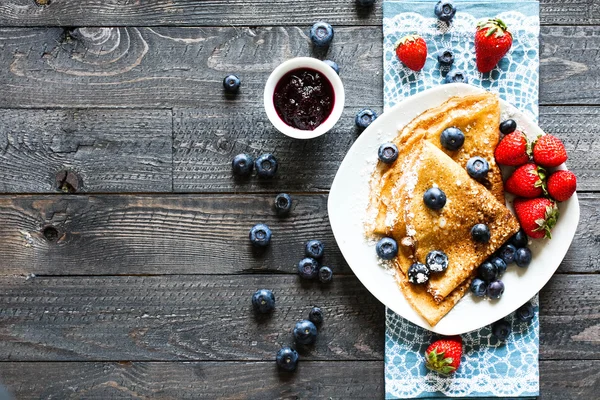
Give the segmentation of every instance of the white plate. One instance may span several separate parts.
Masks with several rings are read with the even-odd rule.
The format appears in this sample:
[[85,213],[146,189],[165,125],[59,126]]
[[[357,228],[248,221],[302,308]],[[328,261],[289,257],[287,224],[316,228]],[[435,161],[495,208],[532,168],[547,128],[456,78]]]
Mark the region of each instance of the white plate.
[[[397,286],[391,272],[382,266],[376,255],[375,242],[366,238],[364,234],[364,225],[369,197],[369,180],[377,159],[377,151],[381,143],[390,141],[396,136],[397,131],[421,113],[442,103],[452,96],[480,93],[483,89],[464,84],[447,84],[428,90],[404,100],[376,119],[358,138],[342,162],[332,185],[328,201],[328,209],[331,226],[340,250],[355,274],[370,292],[384,304],[399,315],[424,328],[443,335],[462,334],[488,325],[509,314],[529,300],[547,283],[563,259],[573,239],[579,219],[579,205],[576,194],[569,200],[559,204],[560,216],[557,224],[552,232],[553,239],[530,240],[533,259],[528,268],[523,269],[511,264],[502,278],[506,288],[502,298],[495,301],[480,299],[469,293],[433,328],[411,308]],[[521,112],[511,105],[501,101],[502,119],[512,118],[525,133],[532,138],[544,132]]]

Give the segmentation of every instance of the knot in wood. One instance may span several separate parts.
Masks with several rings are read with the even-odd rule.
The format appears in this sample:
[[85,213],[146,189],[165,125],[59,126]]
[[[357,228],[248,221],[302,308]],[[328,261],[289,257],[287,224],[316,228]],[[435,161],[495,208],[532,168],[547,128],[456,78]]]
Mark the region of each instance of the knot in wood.
[[51,0],[35,0],[35,3],[39,6],[47,6],[51,4]]
[[78,175],[74,172],[70,170],[62,170],[56,173],[56,185],[57,189],[62,191],[65,193],[76,193],[80,186],[80,179]]
[[52,226],[47,226],[43,228],[42,233],[46,240],[50,242],[55,242],[57,241],[59,237],[59,233],[58,229]]

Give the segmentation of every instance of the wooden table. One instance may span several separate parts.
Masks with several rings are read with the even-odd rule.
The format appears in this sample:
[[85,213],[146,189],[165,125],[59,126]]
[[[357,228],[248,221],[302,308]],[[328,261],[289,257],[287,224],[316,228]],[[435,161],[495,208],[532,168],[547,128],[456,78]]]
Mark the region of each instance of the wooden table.
[[[372,12],[357,11],[353,0],[153,0],[3,0],[0,4],[0,282],[0,379],[20,398],[300,398],[383,398],[384,308],[353,275],[336,247],[327,219],[326,196],[340,161],[358,135],[352,116],[364,105],[382,111],[382,57],[381,0]],[[560,269],[541,294],[541,390],[543,399],[598,399],[600,382],[600,235],[595,231],[600,224],[600,5],[594,0],[541,0],[540,126],[564,139],[570,155],[569,166],[578,174],[581,215],[580,229]],[[335,130],[325,137],[309,141],[293,141],[274,131],[262,109],[262,88],[270,71],[283,60],[302,54],[337,60],[347,91],[347,108]],[[298,372],[290,376],[278,375],[274,360],[277,349],[292,342],[290,331],[314,304],[324,307],[327,319],[313,350],[302,353]],[[315,237],[326,243],[326,263],[335,269],[334,282],[328,286],[301,283],[294,272],[305,242]],[[230,170],[231,157],[240,152],[275,152],[281,168],[273,181],[233,181]],[[335,25],[335,41],[327,54],[313,54],[307,35],[310,25],[321,18]],[[254,318],[249,296],[261,287],[274,289],[278,307],[270,318]],[[248,229],[259,221],[272,226],[272,246],[263,254],[253,252],[248,242]],[[290,217],[277,219],[271,208],[275,193],[290,192],[296,203]],[[244,83],[237,98],[225,97],[220,82],[227,73],[238,73]]]

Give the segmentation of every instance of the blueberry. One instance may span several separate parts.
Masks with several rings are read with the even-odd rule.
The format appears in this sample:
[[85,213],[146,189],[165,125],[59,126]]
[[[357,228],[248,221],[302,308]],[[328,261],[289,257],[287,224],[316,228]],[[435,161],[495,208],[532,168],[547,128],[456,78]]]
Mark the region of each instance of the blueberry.
[[275,210],[278,215],[285,215],[289,213],[291,209],[292,204],[292,200],[290,196],[289,195],[285,193],[280,193],[282,194],[278,194],[275,198],[274,205]]
[[386,164],[390,164],[394,162],[398,157],[398,149],[395,144],[391,143],[383,143],[379,148],[378,152],[378,156],[379,160]]
[[528,302],[516,310],[515,315],[517,319],[523,322],[528,322],[532,320],[534,318],[535,312],[534,308],[530,301]]
[[249,234],[249,237],[252,244],[257,247],[265,247],[269,245],[271,238],[272,234],[270,228],[265,224],[259,223],[252,227]]
[[511,119],[507,119],[509,120],[506,120],[501,123],[499,128],[501,133],[505,135],[509,134],[515,131],[517,127],[517,123],[513,120]]
[[366,108],[361,110],[356,114],[355,119],[355,123],[359,128],[364,129],[368,127],[377,117],[377,116],[376,112],[370,109]]
[[478,277],[483,280],[487,282],[490,282],[496,280],[497,274],[497,268],[495,265],[488,261],[487,261],[483,263],[478,267]]
[[448,50],[443,50],[439,52],[437,56],[438,62],[441,66],[448,67],[452,65],[454,61],[454,57],[452,52]]
[[501,277],[507,269],[507,265],[503,259],[499,257],[493,257],[490,262],[496,267],[497,275],[497,277]]
[[487,292],[487,296],[491,298],[492,299],[499,299],[502,295],[504,291],[505,288],[503,283],[499,280],[495,280],[488,285]]
[[516,234],[511,237],[510,242],[517,248],[526,247],[528,243],[528,238],[525,232],[521,229],[516,233]]
[[385,237],[379,240],[376,246],[376,250],[377,254],[381,259],[388,260],[392,259],[397,255],[398,251],[398,247],[396,242],[393,238]]
[[483,157],[476,156],[469,159],[467,163],[467,172],[473,179],[480,180],[484,179],[487,175],[490,167],[488,162]]
[[360,6],[366,7],[370,7],[374,5],[375,1],[376,0],[357,0],[357,4]]
[[498,254],[500,258],[502,258],[507,265],[512,263],[515,261],[516,247],[513,245],[509,243],[505,243],[500,249]]
[[248,176],[251,174],[254,167],[254,160],[250,155],[241,153],[235,156],[232,162],[232,171],[235,176],[243,177]]
[[307,257],[310,257],[315,259],[319,259],[323,256],[324,252],[324,245],[321,241],[317,240],[309,240],[305,245],[305,253]]
[[322,309],[319,307],[314,307],[310,310],[309,314],[308,319],[316,325],[319,325],[323,323],[324,318]]
[[407,272],[408,282],[415,284],[423,284],[428,281],[430,276],[430,272],[429,268],[425,265],[418,262],[414,262],[409,268]]
[[257,312],[263,313],[267,313],[271,311],[275,308],[275,299],[274,295],[271,290],[265,289],[260,289],[255,292],[252,297],[252,304],[254,308]]
[[275,157],[271,154],[264,154],[260,156],[255,160],[255,166],[258,176],[262,178],[272,178],[275,174],[278,168],[278,163]]
[[488,226],[480,223],[473,226],[471,230],[471,235],[474,241],[480,243],[488,243],[490,239],[491,235]]
[[446,254],[442,251],[438,250],[432,250],[427,254],[426,259],[426,264],[429,269],[432,273],[442,272],[446,270],[448,266],[448,258]]
[[449,72],[446,76],[444,80],[444,83],[468,83],[469,81],[467,75],[463,72],[459,70],[454,70]]
[[518,267],[524,268],[528,267],[532,259],[532,254],[530,249],[525,247],[521,248],[516,249],[515,257],[515,261]]
[[317,277],[318,273],[318,263],[315,259],[311,258],[305,258],[300,261],[299,262],[297,267],[300,277],[307,279],[313,279]]
[[322,266],[318,271],[318,275],[319,281],[323,283],[327,283],[331,282],[333,275],[332,269],[326,266]]
[[328,46],[331,42],[334,36],[334,31],[331,25],[325,22],[320,21],[313,25],[310,31],[310,38],[313,43],[316,47],[324,47]]
[[446,129],[441,133],[440,138],[441,145],[448,150],[455,151],[459,149],[463,145],[465,138],[463,133],[459,128],[451,127]]
[[446,196],[444,192],[440,189],[436,187],[432,187],[425,192],[423,196],[423,200],[426,206],[431,209],[436,210],[443,208],[446,203]]
[[229,93],[237,93],[239,89],[241,83],[239,78],[235,75],[227,75],[223,80],[223,86],[226,92]]
[[472,293],[479,297],[483,297],[486,293],[487,287],[487,283],[483,280],[478,278],[474,278],[471,284],[470,288]]
[[506,341],[509,336],[511,332],[511,326],[509,322],[503,319],[502,319],[492,324],[491,331],[492,329],[492,334],[498,339],[502,341]]
[[286,346],[287,347],[283,347],[277,352],[276,359],[277,366],[281,369],[285,371],[294,371],[297,367],[298,360],[299,358],[298,354],[295,350],[291,348]]
[[311,344],[315,342],[317,335],[317,329],[314,323],[308,320],[303,320],[296,323],[293,331],[293,335],[296,341],[301,344]]
[[434,11],[435,15],[442,21],[449,22],[455,15],[456,9],[451,1],[443,0],[438,2],[435,6]]
[[331,60],[324,60],[323,62],[329,66],[339,75],[340,69],[337,63]]

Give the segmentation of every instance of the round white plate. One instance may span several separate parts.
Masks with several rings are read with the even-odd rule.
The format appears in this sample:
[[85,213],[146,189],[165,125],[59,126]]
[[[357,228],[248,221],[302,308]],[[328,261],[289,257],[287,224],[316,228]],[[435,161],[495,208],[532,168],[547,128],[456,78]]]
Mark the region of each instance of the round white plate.
[[[342,162],[332,185],[328,201],[328,212],[332,229],[341,252],[354,273],[370,292],[385,305],[404,318],[424,328],[443,335],[462,334],[488,325],[509,314],[529,300],[547,283],[562,261],[573,239],[579,219],[579,205],[576,194],[566,202],[559,203],[560,217],[552,233],[553,239],[530,240],[533,259],[528,268],[523,269],[512,264],[502,278],[506,288],[502,298],[496,300],[480,299],[469,293],[433,328],[411,308],[398,288],[391,271],[382,266],[375,253],[375,242],[366,238],[364,227],[367,216],[366,210],[369,199],[369,181],[377,159],[377,151],[381,143],[390,141],[396,136],[397,131],[421,113],[442,103],[453,96],[480,93],[483,89],[458,83],[439,86],[408,98],[381,115],[360,135]],[[534,138],[543,132],[535,123],[510,104],[501,101],[502,119],[512,118],[529,137]]]

